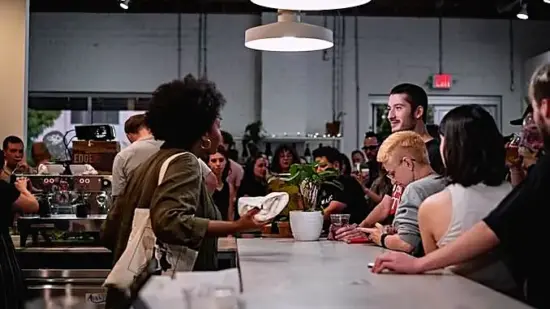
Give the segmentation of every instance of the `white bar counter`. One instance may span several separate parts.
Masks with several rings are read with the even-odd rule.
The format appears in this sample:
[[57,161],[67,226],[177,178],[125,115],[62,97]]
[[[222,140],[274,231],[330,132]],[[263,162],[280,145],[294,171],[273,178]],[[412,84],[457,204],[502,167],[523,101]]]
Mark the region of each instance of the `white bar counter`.
[[315,242],[296,242],[291,239],[238,239],[237,244],[242,286],[247,309],[266,309],[323,308],[400,309],[416,308],[429,309],[483,309],[502,308],[510,309],[530,307],[518,301],[469,280],[446,271],[442,271],[421,275],[372,274],[368,266],[384,249],[363,244],[349,244],[324,240]]

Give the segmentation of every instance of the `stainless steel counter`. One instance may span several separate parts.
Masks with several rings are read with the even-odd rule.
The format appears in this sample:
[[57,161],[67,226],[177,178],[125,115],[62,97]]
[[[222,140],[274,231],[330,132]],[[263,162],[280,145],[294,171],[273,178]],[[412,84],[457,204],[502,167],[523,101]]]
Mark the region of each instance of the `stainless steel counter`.
[[104,247],[72,246],[65,246],[63,247],[20,247],[16,248],[16,252],[27,253],[105,253],[107,254],[111,252],[110,250]]
[[65,269],[61,270],[55,269],[23,269],[29,300],[34,301],[38,299],[46,303],[50,303],[56,300],[69,300],[78,301],[89,305],[93,305],[93,308],[104,308],[106,292],[102,285],[109,272],[109,269]]
[[[35,253],[68,253],[72,252],[79,253],[110,253],[111,251],[105,247],[91,246],[67,246],[45,247],[19,247],[19,235],[12,235],[12,240],[16,249],[16,251],[20,252]],[[223,238],[218,238],[218,253],[235,253],[237,249],[236,244],[236,238],[230,237]]]
[[[55,297],[66,300],[72,298],[81,301],[96,308],[104,308],[105,289],[101,286],[110,271],[112,256],[110,250],[102,247],[63,246],[65,247],[20,247],[16,248],[25,276],[30,298],[42,299],[45,303],[52,302]],[[218,248],[220,263],[227,267],[236,267],[236,238],[219,238]],[[18,240],[13,243],[19,244]]]
[[529,307],[515,300],[469,280],[444,271],[421,275],[373,274],[367,266],[385,249],[362,244],[351,245],[340,242],[319,241],[315,242],[295,242],[291,239],[238,239],[237,243],[242,285],[247,309],[337,308],[341,309],[364,308],[377,309],[398,308],[402,309],[413,308],[463,309],[498,308],[512,309]]

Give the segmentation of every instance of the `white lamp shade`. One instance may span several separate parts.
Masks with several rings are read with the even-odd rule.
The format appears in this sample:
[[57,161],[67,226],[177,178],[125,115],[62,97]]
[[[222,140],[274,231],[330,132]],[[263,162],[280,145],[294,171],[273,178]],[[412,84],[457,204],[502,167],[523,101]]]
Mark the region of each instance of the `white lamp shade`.
[[529,18],[527,14],[523,12],[521,12],[517,14],[517,18],[521,20],[528,20]]
[[300,11],[311,11],[334,10],[354,7],[363,5],[370,2],[372,0],[250,0],[254,3],[261,6],[269,8],[289,10]]
[[252,49],[265,51],[286,52],[298,52],[322,50],[330,48],[334,46],[333,39],[333,32],[329,29],[314,25],[296,22],[277,22],[248,29],[245,33],[245,47]]

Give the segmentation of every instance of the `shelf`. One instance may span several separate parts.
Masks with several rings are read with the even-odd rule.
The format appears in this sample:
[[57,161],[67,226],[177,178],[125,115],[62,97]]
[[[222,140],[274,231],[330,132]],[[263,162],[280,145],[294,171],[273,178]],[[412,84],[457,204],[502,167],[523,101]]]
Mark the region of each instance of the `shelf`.
[[[309,137],[301,136],[303,137],[297,136],[282,136],[278,137],[266,137],[260,141],[264,143],[269,142],[273,143],[280,142],[341,142],[343,139],[343,137]],[[238,140],[242,140],[242,137],[236,137],[233,139]]]

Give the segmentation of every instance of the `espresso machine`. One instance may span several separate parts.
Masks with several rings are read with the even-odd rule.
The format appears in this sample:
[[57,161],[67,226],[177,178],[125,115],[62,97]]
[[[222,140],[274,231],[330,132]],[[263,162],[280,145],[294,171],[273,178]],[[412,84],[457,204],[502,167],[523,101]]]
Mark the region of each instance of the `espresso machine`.
[[26,247],[27,239],[31,235],[33,245],[54,245],[58,243],[68,243],[72,245],[82,244],[87,245],[99,242],[99,235],[101,226],[105,220],[111,201],[111,176],[105,175],[65,175],[61,174],[51,175],[19,175],[15,176],[29,179],[29,188],[39,201],[39,214],[25,215],[18,218],[17,225],[20,235],[20,247]]

